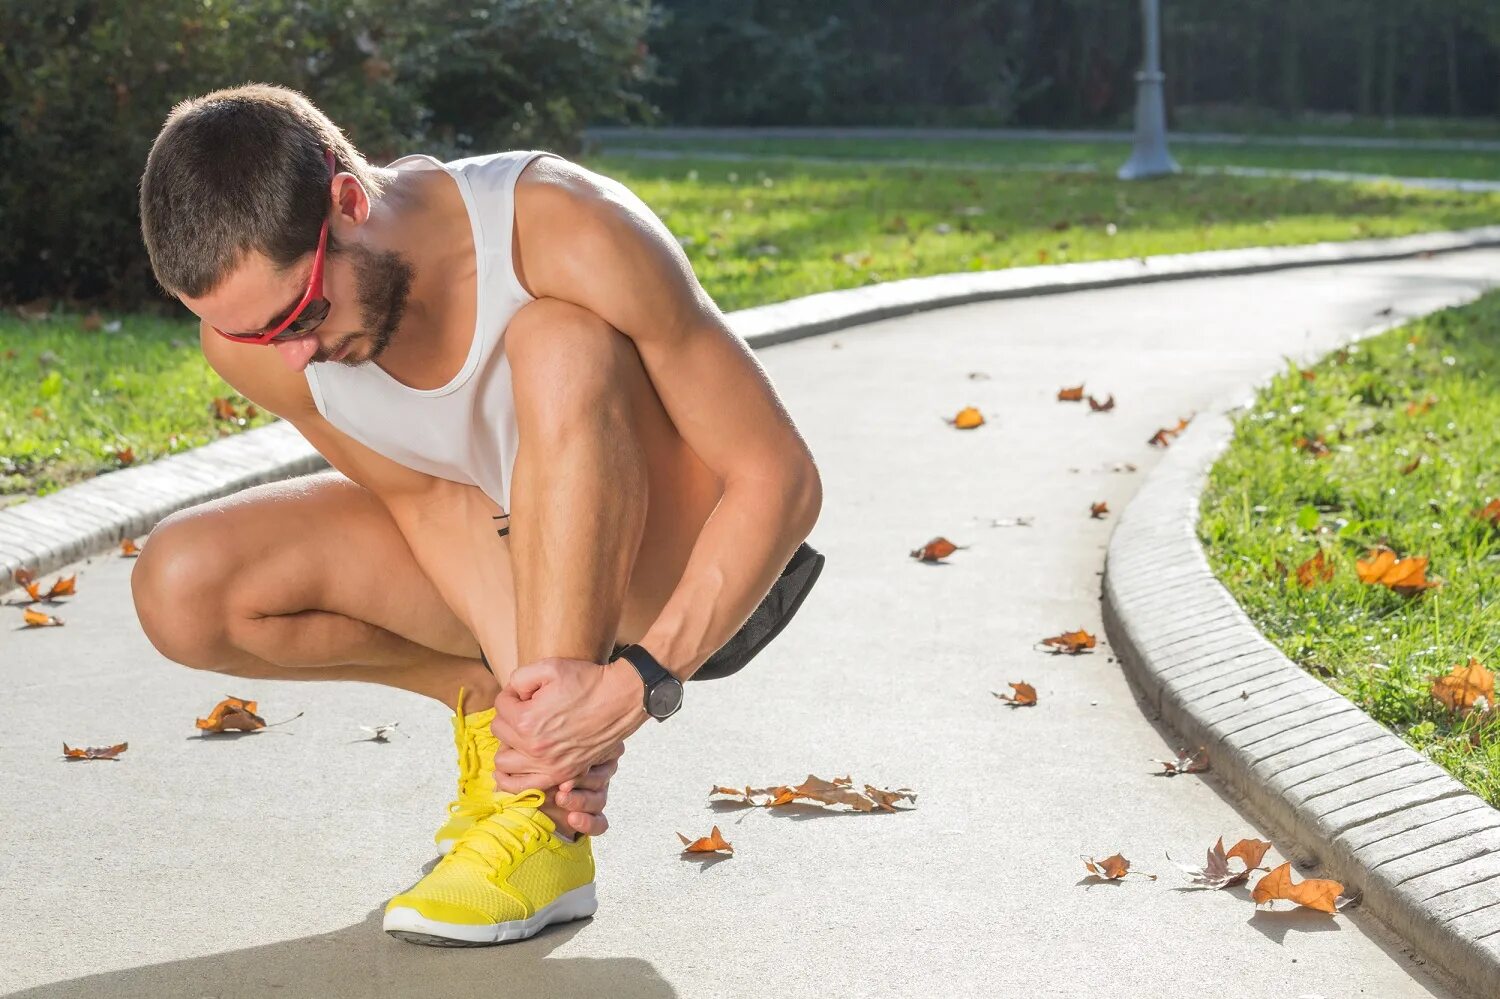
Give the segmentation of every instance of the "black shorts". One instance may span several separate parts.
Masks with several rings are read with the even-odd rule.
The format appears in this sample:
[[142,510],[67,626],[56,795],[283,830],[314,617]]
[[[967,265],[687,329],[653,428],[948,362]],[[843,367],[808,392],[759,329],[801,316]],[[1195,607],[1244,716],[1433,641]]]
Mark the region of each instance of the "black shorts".
[[[726,677],[740,670],[780,632],[793,617],[820,574],[826,557],[803,541],[795,551],[761,603],[728,642],[710,656],[690,679],[703,680]],[[625,644],[615,644],[611,652],[610,662],[617,658]],[[482,651],[481,658],[488,670],[489,664]]]

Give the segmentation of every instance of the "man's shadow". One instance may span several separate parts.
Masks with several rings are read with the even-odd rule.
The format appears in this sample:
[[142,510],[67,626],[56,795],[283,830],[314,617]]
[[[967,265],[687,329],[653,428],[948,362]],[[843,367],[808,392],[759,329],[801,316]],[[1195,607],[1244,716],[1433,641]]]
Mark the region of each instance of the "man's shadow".
[[[528,940],[479,948],[441,948],[412,945],[386,935],[381,928],[382,908],[375,909],[360,923],[337,931],[234,951],[93,975],[5,994],[10,999],[255,999],[272,996],[288,999],[473,999],[492,996],[567,997],[599,995],[619,999],[675,999],[676,993],[648,961],[634,958],[547,958],[550,953],[588,923],[580,921],[549,927]],[[58,941],[60,946],[87,947],[86,940]]]

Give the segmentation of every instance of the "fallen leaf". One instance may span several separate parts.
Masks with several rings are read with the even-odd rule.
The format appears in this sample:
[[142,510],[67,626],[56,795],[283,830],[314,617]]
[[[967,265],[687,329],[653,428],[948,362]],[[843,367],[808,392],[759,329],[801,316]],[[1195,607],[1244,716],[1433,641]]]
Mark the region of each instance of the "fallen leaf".
[[1333,579],[1335,571],[1334,565],[1325,561],[1324,552],[1320,549],[1314,556],[1303,563],[1296,569],[1296,576],[1300,585],[1305,588],[1312,588],[1320,582],[1327,582]]
[[1489,521],[1493,526],[1500,527],[1500,497],[1491,500],[1483,506],[1471,511],[1471,515],[1483,520]]
[[1065,387],[1058,390],[1057,397],[1057,401],[1063,401],[1074,402],[1083,400],[1083,394],[1084,384],[1080,384],[1074,387]]
[[995,697],[1014,706],[1031,706],[1037,704],[1037,692],[1033,686],[1024,682],[1009,682],[1009,686],[1013,689],[1014,694],[1004,694],[992,691]]
[[1410,402],[1405,406],[1405,413],[1410,416],[1419,415],[1427,412],[1431,410],[1438,400],[1435,396],[1427,395],[1424,399]]
[[65,578],[59,577],[48,592],[42,599],[50,600],[58,596],[68,596],[75,595],[76,579],[76,574]]
[[[1099,877],[1111,880],[1123,879],[1129,871],[1130,863],[1121,854],[1117,853],[1098,862],[1089,856],[1081,856],[1087,869],[1093,874]],[[1140,872],[1133,872],[1152,880],[1156,880],[1157,876]]]
[[107,747],[71,748],[63,742],[64,755],[66,759],[99,759],[114,760],[129,747],[127,742]]
[[115,457],[121,464],[126,465],[132,464],[135,459],[133,448],[129,447],[115,452]]
[[121,549],[120,553],[121,557],[135,557],[139,555],[141,550],[130,537],[121,540]]
[[61,618],[31,609],[26,607],[23,616],[25,627],[63,626],[64,622]]
[[1095,519],[1102,519],[1109,511],[1106,501],[1100,501],[1091,503],[1090,512],[1091,517]]
[[962,408],[953,419],[943,418],[946,422],[958,429],[973,429],[985,423],[983,416],[977,408],[970,406]]
[[1313,439],[1298,437],[1294,442],[1294,447],[1318,457],[1324,457],[1331,454],[1331,450],[1327,445],[1322,434]]
[[359,726],[361,730],[371,733],[369,739],[357,741],[387,742],[392,734],[407,734],[396,732],[400,721],[374,726]]
[[1397,592],[1407,594],[1442,585],[1440,581],[1429,581],[1424,577],[1428,561],[1427,556],[1413,556],[1402,559],[1397,557],[1394,551],[1387,548],[1371,548],[1365,560],[1356,560],[1356,569],[1361,582],[1374,585],[1384,585]]
[[1451,711],[1476,709],[1481,712],[1490,710],[1494,706],[1495,674],[1476,659],[1471,657],[1466,665],[1455,665],[1449,674],[1437,678],[1432,684],[1431,693]]
[[1284,899],[1302,906],[1333,914],[1337,907],[1336,900],[1343,889],[1341,882],[1325,879],[1308,879],[1294,885],[1291,880],[1291,864],[1289,860],[1263,876],[1252,889],[1252,898],[1257,905],[1267,903],[1277,899]]
[[1058,654],[1065,652],[1069,654],[1079,654],[1086,650],[1093,649],[1096,644],[1096,638],[1081,628],[1078,630],[1043,639],[1041,644],[1056,647]]
[[1170,439],[1180,434],[1190,424],[1192,417],[1187,418],[1179,418],[1178,424],[1171,428],[1160,428],[1146,443],[1163,447],[1168,446]]
[[1098,401],[1091,393],[1088,397],[1088,401],[1090,405],[1091,411],[1100,412],[1109,411],[1113,409],[1115,405],[1115,398],[1112,393],[1102,402]]
[[226,696],[213,709],[207,718],[196,719],[196,727],[204,732],[219,733],[232,729],[247,731],[254,731],[267,727],[264,719],[256,713],[257,701]]
[[231,403],[226,398],[215,397],[212,404],[214,408],[216,419],[225,420],[235,420],[239,417],[235,409]]
[[1401,475],[1408,475],[1417,469],[1422,463],[1424,455],[1420,453],[1409,463],[1401,468]]
[[[1205,865],[1201,868],[1195,868],[1175,861],[1171,861],[1193,877],[1193,883],[1216,889],[1223,889],[1247,880],[1251,872],[1260,868],[1261,860],[1271,844],[1267,842],[1254,839],[1242,839],[1226,854],[1221,837],[1207,852]],[[1230,866],[1230,860],[1240,860],[1243,869],[1236,871]]]
[[969,546],[957,546],[944,537],[939,536],[932,539],[919,549],[913,550],[909,553],[911,557],[927,562],[935,562],[947,557],[957,550],[965,549]]
[[733,846],[723,839],[719,829],[715,824],[709,836],[690,841],[687,837],[677,832],[678,837],[684,845],[682,853],[706,853],[715,852],[733,855]]
[[1205,748],[1200,746],[1195,752],[1191,752],[1185,748],[1176,749],[1177,758],[1173,760],[1154,759],[1153,761],[1162,764],[1165,776],[1174,776],[1178,774],[1200,772],[1208,770],[1209,766],[1208,756]]

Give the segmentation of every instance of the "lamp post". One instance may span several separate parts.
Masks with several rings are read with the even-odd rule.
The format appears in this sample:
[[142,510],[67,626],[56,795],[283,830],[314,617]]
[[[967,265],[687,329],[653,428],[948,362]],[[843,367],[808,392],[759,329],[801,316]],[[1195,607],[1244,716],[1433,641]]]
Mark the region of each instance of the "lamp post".
[[1145,57],[1142,70],[1134,74],[1138,85],[1133,151],[1130,158],[1117,172],[1118,179],[1129,180],[1178,173],[1181,169],[1167,149],[1163,87],[1165,77],[1160,68],[1159,0],[1141,0]]

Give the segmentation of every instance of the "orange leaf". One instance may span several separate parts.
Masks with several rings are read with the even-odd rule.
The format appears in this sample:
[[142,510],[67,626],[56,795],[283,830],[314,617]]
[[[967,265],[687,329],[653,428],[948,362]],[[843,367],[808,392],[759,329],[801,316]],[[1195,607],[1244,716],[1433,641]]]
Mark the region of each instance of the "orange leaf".
[[1320,435],[1314,439],[1309,439],[1305,437],[1298,437],[1294,442],[1294,446],[1317,457],[1322,457],[1330,455],[1331,451],[1325,442],[1324,437]]
[[1324,879],[1308,879],[1294,885],[1291,880],[1291,864],[1289,860],[1263,876],[1252,889],[1252,898],[1257,905],[1270,902],[1277,899],[1284,899],[1302,906],[1329,913],[1336,912],[1336,899],[1343,890],[1343,886],[1340,882]]
[[994,696],[1015,706],[1035,705],[1037,701],[1037,693],[1033,686],[1024,682],[1009,682],[1009,686],[1013,689],[1014,695],[991,691]]
[[1081,628],[1078,630],[1043,639],[1042,644],[1057,647],[1058,653],[1079,654],[1084,651],[1095,647],[1096,638]]
[[63,743],[65,759],[99,759],[114,760],[118,758],[119,754],[128,748],[128,743],[123,743],[108,747],[70,748],[67,744]]
[[1084,384],[1080,384],[1074,387],[1065,387],[1058,390],[1057,397],[1057,401],[1083,401],[1083,394]]
[[230,729],[252,731],[264,728],[266,724],[263,718],[255,713],[258,702],[227,696],[214,707],[208,718],[200,718],[196,720],[196,727],[206,732],[220,733]]
[[1500,527],[1500,497],[1489,501],[1486,505],[1471,511],[1471,515],[1490,522],[1493,526]]
[[44,599],[51,599],[57,596],[75,595],[76,573],[70,577],[64,578],[60,577],[56,580]]
[[132,464],[135,459],[133,448],[129,447],[116,452],[116,458],[124,465]]
[[[1129,872],[1130,862],[1120,854],[1117,853],[1099,862],[1088,856],[1081,857],[1084,861],[1086,868],[1095,875],[1107,879],[1121,879]],[[1143,874],[1143,876],[1155,881],[1157,875]]]
[[121,551],[120,553],[122,557],[134,557],[139,555],[141,550],[131,538],[126,538],[121,541]]
[[1408,475],[1417,469],[1423,461],[1423,454],[1419,453],[1410,463],[1402,467],[1401,472],[1402,475]]
[[944,418],[949,424],[959,429],[972,429],[981,425],[985,422],[982,414],[976,407],[969,406],[962,408],[952,420]]
[[957,546],[944,537],[939,536],[934,538],[920,548],[910,552],[910,557],[916,558],[922,561],[934,562],[947,557],[957,550],[969,547],[967,546]]
[[1115,397],[1111,394],[1102,403],[1098,400],[1090,393],[1088,400],[1091,410],[1095,412],[1108,411],[1113,409],[1115,405]]
[[719,852],[732,855],[733,851],[733,846],[723,839],[719,829],[716,825],[712,827],[710,835],[691,841],[679,832],[677,835],[684,845],[682,853],[696,853]]
[[52,615],[26,608],[23,614],[24,625],[28,627],[60,626],[64,624],[63,620]]
[[1271,847],[1271,843],[1252,838],[1246,838],[1239,841],[1228,853],[1228,857],[1238,857],[1246,863],[1247,868],[1254,869],[1260,866],[1265,854]]
[[1356,570],[1361,581],[1368,584],[1384,585],[1398,592],[1410,593],[1441,585],[1440,581],[1429,581],[1424,577],[1428,561],[1427,556],[1412,556],[1399,560],[1394,551],[1384,548],[1377,549],[1371,548],[1365,560],[1356,560]]
[[1109,512],[1107,502],[1101,501],[1091,503],[1090,512],[1091,517],[1095,519],[1103,519],[1104,515]]
[[1429,395],[1422,400],[1409,402],[1405,408],[1406,415],[1417,415],[1430,411],[1438,400],[1435,396]]
[[1303,563],[1296,569],[1296,574],[1299,584],[1305,588],[1312,588],[1319,582],[1327,582],[1333,579],[1335,568],[1331,563],[1325,562],[1324,552],[1320,549],[1314,556]]
[[[1207,852],[1205,865],[1200,869],[1173,861],[1186,872],[1193,875],[1193,883],[1216,889],[1222,889],[1245,881],[1253,870],[1259,866],[1260,859],[1271,844],[1259,840],[1243,839],[1226,854],[1221,836]],[[1237,856],[1244,866],[1244,870],[1234,871],[1228,862]]]
[[222,420],[233,420],[237,419],[237,414],[232,404],[227,399],[216,397],[213,400],[213,405],[215,412],[215,418]]
[[1472,710],[1481,699],[1485,705],[1478,710],[1488,710],[1494,706],[1495,677],[1493,672],[1471,657],[1466,665],[1455,665],[1449,674],[1438,678],[1433,683],[1430,693],[1451,710]]

